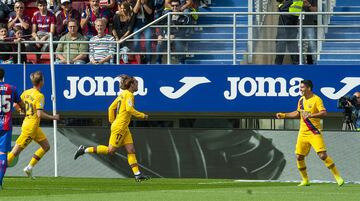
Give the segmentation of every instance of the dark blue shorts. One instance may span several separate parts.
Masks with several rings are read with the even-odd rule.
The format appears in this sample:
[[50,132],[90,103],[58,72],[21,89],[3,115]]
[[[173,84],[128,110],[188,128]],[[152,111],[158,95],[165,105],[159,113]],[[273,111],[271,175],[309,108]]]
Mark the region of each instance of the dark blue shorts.
[[4,153],[11,151],[11,142],[12,134],[12,130],[1,130],[0,133],[0,152],[6,152]]

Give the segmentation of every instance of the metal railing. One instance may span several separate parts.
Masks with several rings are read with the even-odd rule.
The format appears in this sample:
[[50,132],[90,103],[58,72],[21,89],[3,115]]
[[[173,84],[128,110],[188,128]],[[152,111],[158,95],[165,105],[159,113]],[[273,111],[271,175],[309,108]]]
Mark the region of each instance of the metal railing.
[[[220,20],[219,23],[215,20],[216,23],[180,25],[172,25],[171,20],[173,15],[182,15],[185,13],[168,13],[120,41],[106,42],[102,42],[116,44],[116,64],[120,64],[120,48],[123,43],[138,41],[144,42],[150,40],[144,39],[131,39],[136,35],[148,28],[156,29],[157,28],[166,29],[168,34],[171,29],[191,29],[190,37],[176,38],[169,37],[162,39],[149,39],[154,42],[166,42],[167,46],[166,51],[160,52],[135,52],[133,51],[126,53],[130,55],[167,55],[167,64],[173,63],[171,57],[179,55],[188,55],[192,56],[203,55],[228,55],[227,59],[221,59],[225,62],[236,64],[240,64],[239,56],[251,57],[255,55],[279,55],[277,54],[289,55],[298,54],[300,64],[303,64],[303,59],[304,55],[313,54],[335,54],[332,52],[321,52],[322,48],[318,48],[316,52],[303,51],[303,43],[315,40],[319,43],[328,42],[344,42],[348,41],[360,43],[360,40],[355,38],[351,39],[331,39],[325,38],[325,33],[328,28],[360,28],[360,24],[355,24],[333,25],[320,22],[318,25],[303,25],[302,20],[298,25],[292,26],[266,25],[258,25],[254,24],[250,25],[244,19],[249,16],[264,15],[273,16],[284,15],[289,13],[269,12],[203,12],[197,13],[200,17],[205,19],[209,17],[223,19],[226,23]],[[298,38],[290,39],[262,38],[252,38],[247,31],[249,29],[260,28],[265,31],[276,31],[279,27],[288,28],[292,27],[301,30],[308,27],[313,27],[320,30],[321,35],[313,39],[304,39],[302,31],[298,32]],[[271,51],[267,52],[255,51],[250,50],[246,44],[259,41],[273,42],[274,47],[276,42],[281,41],[296,41],[298,45],[298,52],[277,52]],[[306,15],[318,15],[318,17],[342,15],[348,15],[352,16],[356,15],[360,16],[360,12],[315,12],[311,13],[299,12],[299,16],[301,20]],[[49,43],[49,41],[22,41],[17,44],[18,63],[20,63],[20,58],[21,54],[29,54],[29,52],[21,52],[21,44]],[[170,44],[175,41],[180,41],[188,44],[188,49],[184,51],[173,51]],[[69,64],[70,46],[75,41],[55,41],[49,44],[58,44],[62,43],[67,45],[68,49],[66,53]],[[204,48],[195,49],[189,50],[195,45],[200,45],[213,46],[217,43],[216,50],[207,50]],[[223,30],[219,35],[225,35],[229,37],[224,37],[218,38],[204,37],[207,35],[216,35],[213,31],[214,29]],[[198,30],[202,30],[203,38],[191,38]],[[355,50],[350,52],[343,51],[337,54],[360,54],[360,51]],[[64,52],[55,52],[50,47],[50,55],[59,54],[64,54]],[[92,43],[88,41],[76,41],[77,44],[86,43]],[[158,23],[164,20],[168,21],[164,26]],[[43,52],[31,52],[35,54],[48,54]],[[14,54],[14,52],[4,52],[1,54]],[[239,36],[247,33],[248,35],[241,38]],[[230,47],[224,48],[225,45],[232,46]],[[237,44],[243,44],[242,48]],[[89,54],[89,52],[85,52],[82,54]]]

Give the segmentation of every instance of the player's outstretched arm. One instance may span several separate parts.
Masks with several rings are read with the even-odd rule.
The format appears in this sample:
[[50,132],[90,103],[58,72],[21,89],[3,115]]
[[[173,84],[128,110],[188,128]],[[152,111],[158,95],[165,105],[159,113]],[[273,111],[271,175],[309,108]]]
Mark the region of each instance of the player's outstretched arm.
[[291,118],[289,119],[299,118],[300,116],[299,117],[299,112],[297,111],[292,111],[294,112],[286,113],[276,113],[276,118],[280,119]]
[[37,114],[39,118],[43,119],[58,120],[60,119],[60,115],[58,114],[54,115],[50,115],[45,112],[42,110],[37,110]]

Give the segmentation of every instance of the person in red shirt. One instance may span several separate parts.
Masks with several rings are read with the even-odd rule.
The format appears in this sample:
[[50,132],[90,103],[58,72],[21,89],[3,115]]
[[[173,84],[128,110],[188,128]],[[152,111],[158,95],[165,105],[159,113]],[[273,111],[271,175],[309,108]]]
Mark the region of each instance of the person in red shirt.
[[[35,12],[32,19],[32,39],[36,41],[47,41],[49,38],[49,33],[52,33],[55,39],[55,25],[56,21],[55,16],[52,12],[47,10],[47,1],[45,0],[37,0],[37,4],[39,11]],[[42,43],[42,44],[39,43],[35,46],[40,49],[43,53],[48,51],[48,44],[46,44]]]

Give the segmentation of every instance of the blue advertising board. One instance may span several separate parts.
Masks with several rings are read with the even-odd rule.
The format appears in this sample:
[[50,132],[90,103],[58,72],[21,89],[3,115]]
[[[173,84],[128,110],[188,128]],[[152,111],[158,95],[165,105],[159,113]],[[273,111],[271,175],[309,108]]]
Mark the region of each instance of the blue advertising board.
[[[68,112],[85,111],[93,112],[106,111],[109,105],[119,93],[119,75],[126,74],[136,77],[139,83],[139,90],[136,94],[136,108],[141,111],[148,112],[271,112],[296,110],[297,102],[300,96],[299,91],[299,84],[302,79],[311,79],[314,84],[314,92],[322,98],[328,111],[333,112],[341,112],[337,107],[337,100],[343,96],[360,90],[360,75],[359,66],[256,66],[252,65],[224,66],[158,65],[55,65],[57,107],[58,111]],[[21,92],[23,85],[24,73],[26,76],[26,88],[32,87],[29,77],[30,73],[39,70],[43,71],[45,78],[45,84],[43,91],[46,99],[45,110],[52,110],[51,97],[51,77],[49,65],[26,65],[25,73],[22,65],[3,65],[6,71],[6,81],[16,85]]]

